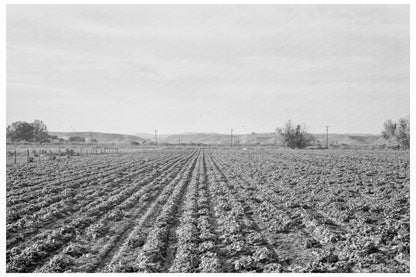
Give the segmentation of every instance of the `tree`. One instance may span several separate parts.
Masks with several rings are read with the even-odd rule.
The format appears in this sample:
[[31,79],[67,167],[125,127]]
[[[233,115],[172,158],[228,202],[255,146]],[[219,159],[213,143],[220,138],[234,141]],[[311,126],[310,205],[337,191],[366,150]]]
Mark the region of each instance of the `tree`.
[[17,121],[8,126],[6,132],[6,137],[12,141],[12,142],[19,141],[33,141],[33,125],[23,121]]
[[397,126],[397,139],[402,149],[409,149],[410,147],[410,121],[409,119],[401,118],[398,123]]
[[46,125],[40,120],[36,120],[32,123],[33,129],[33,140],[36,142],[47,142],[49,141],[48,130]]
[[297,148],[304,148],[310,145],[314,139],[314,137],[306,132],[306,126],[296,125],[296,126],[289,120],[283,128],[276,128],[276,136],[281,138],[282,144],[292,149]]
[[389,140],[393,139],[395,136],[397,125],[396,123],[391,120],[386,120],[388,121],[384,122],[384,128],[382,132],[381,131],[381,135],[384,139]]
[[409,149],[410,147],[410,120],[406,118],[401,118],[398,122],[394,122],[391,120],[387,120],[384,124],[384,128],[381,133],[382,138],[383,138],[391,142],[398,144],[399,148],[402,149]]
[[7,139],[9,139],[13,142],[17,141],[38,142],[48,142],[49,140],[48,130],[45,124],[40,120],[36,120],[32,123],[29,123],[22,121],[13,122],[12,124],[7,127],[6,134]]

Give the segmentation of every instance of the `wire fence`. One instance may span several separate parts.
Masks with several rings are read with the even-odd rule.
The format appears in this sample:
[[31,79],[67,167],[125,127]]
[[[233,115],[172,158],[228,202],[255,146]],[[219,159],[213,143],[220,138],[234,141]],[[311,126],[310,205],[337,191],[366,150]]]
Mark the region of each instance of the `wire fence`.
[[26,149],[12,150],[7,151],[7,157],[6,162],[7,164],[26,163],[39,163],[43,161],[59,161],[76,157],[113,154],[119,154],[119,148],[103,147],[95,147],[85,148],[81,147],[75,148],[59,148],[59,147],[55,149],[43,149],[39,148],[35,149],[31,148]]

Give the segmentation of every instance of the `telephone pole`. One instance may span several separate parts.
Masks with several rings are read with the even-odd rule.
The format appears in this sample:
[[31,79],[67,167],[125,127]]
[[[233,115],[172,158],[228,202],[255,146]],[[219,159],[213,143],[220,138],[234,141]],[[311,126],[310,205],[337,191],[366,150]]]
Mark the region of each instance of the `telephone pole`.
[[232,148],[233,145],[233,129],[231,129],[230,140],[230,144]]
[[155,130],[155,144],[157,145],[158,144],[157,137],[157,130]]
[[328,149],[328,127],[330,126],[326,126],[326,149]]

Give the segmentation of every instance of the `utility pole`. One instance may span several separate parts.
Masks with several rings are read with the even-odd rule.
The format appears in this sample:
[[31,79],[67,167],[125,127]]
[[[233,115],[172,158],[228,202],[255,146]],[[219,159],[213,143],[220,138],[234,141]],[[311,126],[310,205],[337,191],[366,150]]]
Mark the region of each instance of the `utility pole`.
[[326,126],[326,149],[328,149],[328,127],[330,126]]
[[157,145],[158,144],[157,137],[157,130],[155,130],[155,144]]
[[233,145],[233,129],[231,129],[230,142],[231,148]]

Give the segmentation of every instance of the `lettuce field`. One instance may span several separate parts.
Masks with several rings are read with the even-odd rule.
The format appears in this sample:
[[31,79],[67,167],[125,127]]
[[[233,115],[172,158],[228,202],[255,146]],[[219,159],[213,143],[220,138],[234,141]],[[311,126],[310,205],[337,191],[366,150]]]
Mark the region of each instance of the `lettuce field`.
[[340,150],[287,150],[259,148],[247,149],[184,149],[155,150],[110,155],[82,157],[64,160],[7,165],[7,254],[7,272],[409,272],[410,234],[410,165],[408,152],[392,151]]

